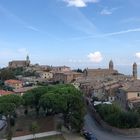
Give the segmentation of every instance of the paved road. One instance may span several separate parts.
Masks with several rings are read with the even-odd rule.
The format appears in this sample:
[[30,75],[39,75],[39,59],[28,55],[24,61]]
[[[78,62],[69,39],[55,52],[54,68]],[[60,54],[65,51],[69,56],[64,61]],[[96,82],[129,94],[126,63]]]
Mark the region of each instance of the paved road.
[[78,134],[70,133],[63,133],[63,135],[65,139],[66,140],[86,140]]
[[99,126],[99,124],[97,124],[97,122],[89,115],[91,114],[87,114],[85,117],[85,128],[89,131],[94,133],[98,140],[140,140],[140,135],[139,137],[123,136],[118,134],[114,134],[110,132],[105,131],[104,129]]

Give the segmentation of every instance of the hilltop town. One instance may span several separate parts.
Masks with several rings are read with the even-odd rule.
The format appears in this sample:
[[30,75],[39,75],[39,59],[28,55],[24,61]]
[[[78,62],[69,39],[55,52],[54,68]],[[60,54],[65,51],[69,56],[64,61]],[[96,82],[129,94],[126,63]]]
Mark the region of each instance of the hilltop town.
[[[29,55],[28,57],[27,55],[26,60],[15,60],[11,61],[6,69],[13,69],[14,71],[18,70],[19,72],[15,73],[14,78],[15,79],[6,79],[5,81],[1,79],[5,86],[12,88],[14,93],[23,95],[22,94],[25,92],[31,89],[36,87],[38,85],[44,85],[60,83],[67,84],[72,84],[77,88],[81,90],[85,95],[86,96],[92,99],[92,98],[96,97],[98,100],[103,101],[107,101],[112,102],[116,101],[120,104],[125,108],[135,108],[139,107],[140,101],[140,80],[137,79],[137,64],[135,63],[133,64],[132,69],[132,75],[127,75],[120,73],[116,70],[114,69],[114,65],[112,59],[109,63],[108,67],[105,69],[100,68],[92,69],[85,68],[82,72],[82,70],[71,70],[71,68],[67,66],[55,66],[41,65],[37,64],[33,65],[29,59]],[[7,94],[9,94],[9,91],[1,89],[0,95]]]
[[[135,62],[132,67],[132,75],[127,75],[120,73],[114,69],[114,64],[112,60],[110,60],[109,65],[105,68],[98,68],[90,69],[86,68],[83,70],[80,69],[74,70],[67,66],[52,66],[46,65],[32,64],[28,55],[25,60],[16,60],[10,61],[7,67],[0,70],[0,97],[5,97],[5,95],[17,95],[23,98],[28,106],[29,103],[29,110],[25,109],[25,112],[22,106],[16,109],[17,115],[18,113],[19,118],[28,112],[32,111],[33,105],[36,109],[38,115],[41,107],[40,106],[37,110],[36,106],[34,106],[33,97],[37,99],[37,105],[47,107],[46,101],[47,102],[52,102],[52,106],[56,104],[56,101],[50,95],[50,100],[46,99],[42,100],[41,95],[38,94],[45,94],[45,92],[57,92],[54,94],[60,93],[62,94],[57,95],[58,101],[57,107],[54,108],[54,110],[59,109],[61,110],[57,112],[47,111],[47,113],[52,115],[61,113],[62,109],[63,107],[58,108],[63,99],[61,96],[67,92],[71,94],[68,99],[68,100],[72,97],[76,95],[81,94],[77,99],[81,97],[85,99],[76,103],[79,107],[82,103],[81,108],[76,108],[81,111],[79,113],[84,111],[83,106],[85,103],[85,107],[89,110],[92,111],[93,115],[97,121],[101,120],[109,115],[105,114],[102,114],[97,106],[102,105],[99,107],[104,107],[104,105],[109,105],[114,110],[119,110],[117,106],[122,110],[126,111],[130,111],[139,112],[140,106],[140,80],[137,79],[137,65]],[[79,123],[79,125],[73,124],[68,126],[68,129],[79,129],[83,121],[83,113],[81,113],[81,121],[75,118],[75,123]],[[135,121],[133,125],[129,126],[129,122],[125,122],[127,123],[122,126],[125,128],[132,128],[139,127],[139,124],[135,125]],[[0,124],[2,132],[5,127],[5,123]],[[117,127],[114,122],[113,126],[111,122],[106,122],[114,127]],[[103,118],[98,117],[97,112],[99,113],[101,117],[104,116]],[[101,122],[101,126],[107,128]],[[121,127],[122,122],[117,126]],[[133,119],[128,116],[128,120]],[[17,132],[14,132],[16,136],[17,136]],[[51,98],[54,100],[50,101]],[[36,98],[36,93],[38,97]],[[124,113],[121,111],[122,115]],[[119,113],[120,112],[114,112]]]

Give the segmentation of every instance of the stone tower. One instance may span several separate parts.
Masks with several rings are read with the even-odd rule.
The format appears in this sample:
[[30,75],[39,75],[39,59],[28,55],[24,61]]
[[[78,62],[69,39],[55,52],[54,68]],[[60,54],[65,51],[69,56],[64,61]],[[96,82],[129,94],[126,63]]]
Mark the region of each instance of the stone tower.
[[31,61],[29,59],[29,55],[26,56],[26,61]]
[[133,78],[136,79],[137,79],[137,64],[135,62],[133,65]]
[[26,65],[29,66],[30,64],[29,54],[28,56],[27,54],[26,61]]
[[113,62],[114,61],[110,60],[109,65],[109,70],[113,70],[113,66],[114,68],[113,63]]

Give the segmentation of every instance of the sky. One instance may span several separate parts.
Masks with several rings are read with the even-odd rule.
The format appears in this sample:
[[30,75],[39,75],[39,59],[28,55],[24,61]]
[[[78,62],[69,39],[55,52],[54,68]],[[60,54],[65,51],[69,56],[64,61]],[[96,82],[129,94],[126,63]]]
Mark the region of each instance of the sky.
[[138,0],[0,0],[0,67],[7,66],[9,61],[14,60],[22,60],[26,58],[27,54],[29,55],[30,59],[33,64],[38,63],[44,65],[51,65],[55,66],[62,65],[66,65],[72,68],[89,68],[108,67],[108,61],[113,60],[115,67],[123,72],[131,73],[132,65],[135,61],[140,66],[140,1]]

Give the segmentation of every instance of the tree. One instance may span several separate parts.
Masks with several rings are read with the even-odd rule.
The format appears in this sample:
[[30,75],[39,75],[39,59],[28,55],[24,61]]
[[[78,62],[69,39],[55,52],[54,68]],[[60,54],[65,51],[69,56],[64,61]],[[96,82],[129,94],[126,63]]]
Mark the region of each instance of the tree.
[[78,68],[77,71],[77,72],[82,73],[84,72],[82,70]]
[[136,112],[131,111],[127,111],[127,112],[120,109],[120,107],[119,107],[114,104],[112,105],[103,104],[101,105],[96,106],[96,109],[98,113],[99,113],[103,120],[110,124],[112,126],[114,126],[120,128],[133,128],[140,127],[140,118],[138,113]]
[[11,140],[12,136],[11,121],[12,115],[13,117],[17,107],[21,104],[22,104],[22,100],[23,101],[21,97],[17,95],[4,95],[6,96],[1,96],[0,99],[0,114],[4,115],[6,117],[7,125],[8,135],[7,139],[10,140]]
[[46,115],[50,114],[52,115],[60,113],[63,114],[64,121],[66,125],[70,128],[75,130],[78,131],[80,130],[83,124],[84,112],[84,104],[83,97],[82,93],[78,90],[72,85],[66,84],[58,84],[60,85],[56,85],[44,87],[39,87],[30,91],[29,91],[23,95],[24,103],[24,104],[27,110],[28,107],[32,107],[35,109],[37,116],[39,113],[39,111],[41,107],[44,111],[45,116]]
[[39,128],[38,124],[35,122],[33,122],[30,127],[30,130],[33,135],[33,139],[35,139],[35,134],[38,132]]
[[30,107],[34,107],[36,112],[37,117],[39,114],[40,104],[39,103],[41,96],[45,94],[48,90],[48,88],[46,87],[39,87],[34,89],[33,89],[27,92],[23,95],[24,103],[24,104],[27,110],[29,106]]
[[10,79],[15,79],[15,76],[12,70],[8,69],[3,69],[1,70],[0,71],[0,80],[4,81]]
[[40,105],[43,109],[45,112],[45,114],[55,114],[63,112],[67,109],[65,109],[66,107],[66,100],[64,96],[63,95],[55,94],[57,93],[53,93],[49,92],[51,93],[47,93],[42,96],[40,100]]
[[23,76],[27,77],[30,76],[37,76],[39,75],[35,72],[37,71],[24,71],[23,74]]
[[82,97],[82,93],[75,88],[74,86],[70,85],[55,85],[57,86],[50,87],[48,88],[48,92],[41,97],[40,102],[40,107],[41,105],[45,112],[46,113],[53,114],[62,113],[63,115],[65,124],[69,127],[67,128],[73,129],[77,131],[79,131],[81,128],[83,124],[84,112],[84,102]]
[[69,125],[69,128],[73,129],[77,131],[80,131],[83,125],[85,112],[84,103],[84,102],[81,96],[80,95],[80,94],[73,95],[69,94],[71,95],[67,95],[66,100],[67,98],[67,106],[66,111],[62,114],[64,114],[64,119],[65,123]]
[[18,67],[16,68],[10,68],[10,69],[13,73],[15,76],[22,75],[23,75],[23,73],[25,70],[26,69],[22,67]]

